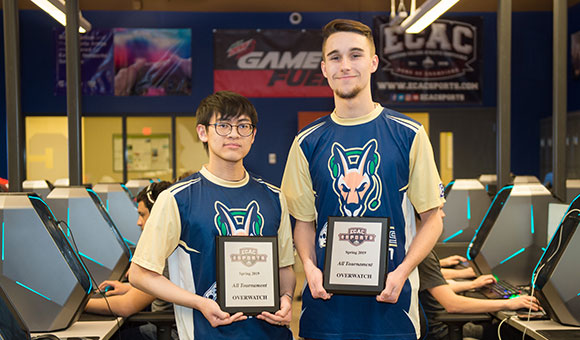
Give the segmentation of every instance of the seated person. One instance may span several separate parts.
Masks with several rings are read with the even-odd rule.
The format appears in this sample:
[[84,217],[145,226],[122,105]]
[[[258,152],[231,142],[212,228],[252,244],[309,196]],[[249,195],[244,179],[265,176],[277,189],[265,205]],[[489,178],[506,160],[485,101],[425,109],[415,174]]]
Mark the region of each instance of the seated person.
[[[133,287],[128,283],[124,283],[117,281],[104,281],[99,286],[99,290],[105,293],[107,298],[91,298],[88,302],[85,310],[91,313],[107,315],[112,314],[123,317],[128,317],[145,309],[146,307],[151,306],[151,311],[169,311],[173,309],[173,305],[164,301],[157,299],[153,296]],[[136,200],[138,203],[138,218],[137,225],[143,229],[148,218],[151,210],[159,194],[171,185],[170,181],[154,182],[144,189],[137,195]],[[126,329],[121,333],[124,338],[127,332],[131,332],[132,336],[125,337],[128,339],[155,339],[156,329],[155,325],[148,324],[135,329]],[[175,337],[172,333],[172,339],[177,339],[177,333],[174,329]],[[138,334],[133,335],[133,331],[145,336],[140,337]],[[143,334],[151,334],[147,337]]]
[[[447,325],[435,321],[435,317],[439,312],[458,313],[481,313],[494,312],[502,310],[530,309],[537,312],[540,308],[536,297],[526,296],[521,296],[510,299],[483,299],[471,298],[456,294],[458,292],[481,287],[496,281],[491,275],[483,275],[470,282],[458,282],[450,284],[446,282],[442,275],[438,258],[434,251],[430,251],[432,252],[419,264],[418,268],[420,279],[419,298],[424,309],[428,324],[429,331],[426,339],[446,339],[448,335]],[[468,335],[465,328],[464,326],[464,336]]]
[[466,279],[475,278],[476,274],[472,268],[468,266],[463,268],[452,268],[459,265],[467,263],[467,259],[459,255],[454,255],[441,259],[439,261],[441,268],[441,272],[446,280],[457,279]]

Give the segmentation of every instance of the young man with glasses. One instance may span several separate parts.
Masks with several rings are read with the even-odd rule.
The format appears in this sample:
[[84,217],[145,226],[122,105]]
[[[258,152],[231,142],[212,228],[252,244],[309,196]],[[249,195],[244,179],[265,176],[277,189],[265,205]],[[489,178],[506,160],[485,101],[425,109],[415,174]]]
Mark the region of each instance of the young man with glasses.
[[[338,19],[330,22],[323,28],[323,37],[321,70],[334,93],[335,111],[330,115],[319,119],[300,131],[290,150],[282,184],[282,189],[287,198],[290,213],[297,219],[294,234],[295,245],[303,264],[308,285],[303,292],[299,336],[314,339],[417,339],[419,334],[419,315],[417,291],[420,285],[416,267],[430,251],[442,231],[443,188],[436,167],[431,146],[423,126],[407,117],[373,102],[371,92],[371,74],[377,70],[378,60],[370,28],[357,21]],[[388,273],[383,291],[378,296],[331,295],[323,288],[323,272],[327,235],[327,220],[329,216],[372,217],[390,218],[388,262]],[[423,222],[419,227],[415,223],[415,210],[420,213]]]
[[[295,282],[292,266],[294,262],[291,229],[285,199],[278,189],[248,174],[243,165],[243,160],[251,148],[256,132],[257,114],[252,104],[243,96],[223,90],[207,97],[200,104],[197,111],[197,132],[209,155],[209,163],[198,172],[180,181],[160,195],[147,222],[147,226],[139,241],[129,273],[130,282],[136,287],[162,299],[176,304],[175,311],[180,339],[274,339],[289,340],[293,337],[287,326],[291,320],[291,305]],[[229,236],[233,235],[260,236],[277,236],[278,242],[280,289],[280,309],[275,313],[264,312],[251,319],[239,312],[231,315],[221,310],[216,301],[216,236]],[[167,256],[169,260],[170,282],[161,274]]]

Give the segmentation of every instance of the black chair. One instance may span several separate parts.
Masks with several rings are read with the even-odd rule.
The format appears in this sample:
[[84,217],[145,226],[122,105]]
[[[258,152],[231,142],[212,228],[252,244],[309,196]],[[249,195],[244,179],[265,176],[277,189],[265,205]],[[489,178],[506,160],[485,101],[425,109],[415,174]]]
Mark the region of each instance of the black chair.
[[134,323],[138,324],[151,323],[157,326],[157,340],[171,340],[171,331],[175,323],[175,317],[173,311],[164,311],[162,312],[140,312],[131,316],[126,319],[125,323]]
[[435,316],[435,320],[443,323],[447,325],[448,327],[449,340],[463,340],[463,325],[468,322],[476,322],[489,321],[493,318],[489,314],[483,313],[467,313],[469,314],[449,313],[443,312],[439,313]]

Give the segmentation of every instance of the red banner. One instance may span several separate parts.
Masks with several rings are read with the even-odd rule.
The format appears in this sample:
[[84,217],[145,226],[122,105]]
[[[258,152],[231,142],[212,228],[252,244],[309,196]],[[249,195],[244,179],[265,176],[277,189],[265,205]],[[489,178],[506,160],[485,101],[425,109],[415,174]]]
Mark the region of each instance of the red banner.
[[320,69],[322,37],[319,30],[217,30],[214,34],[215,61],[214,66],[214,91],[227,90],[236,92],[248,97],[332,97],[332,93]]

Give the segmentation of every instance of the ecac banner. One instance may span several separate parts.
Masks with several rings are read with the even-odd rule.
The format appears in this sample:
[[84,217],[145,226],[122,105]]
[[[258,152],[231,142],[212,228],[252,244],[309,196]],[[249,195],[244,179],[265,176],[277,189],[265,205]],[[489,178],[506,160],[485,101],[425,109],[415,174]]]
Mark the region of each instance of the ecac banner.
[[320,70],[322,37],[320,30],[215,30],[214,35],[214,91],[227,90],[236,92],[248,97],[332,97],[332,92]]
[[482,104],[482,70],[481,43],[482,17],[454,17],[450,19],[440,19],[436,21],[419,34],[406,34],[398,27],[389,26],[387,16],[375,16],[374,21],[374,36],[380,63],[379,68],[375,74],[373,83],[375,97],[382,102],[399,104]]

